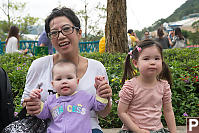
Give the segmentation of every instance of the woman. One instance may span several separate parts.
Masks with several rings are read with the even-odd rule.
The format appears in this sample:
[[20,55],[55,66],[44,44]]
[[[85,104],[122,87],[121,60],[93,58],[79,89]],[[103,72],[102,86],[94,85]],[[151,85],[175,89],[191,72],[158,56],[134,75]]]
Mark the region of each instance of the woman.
[[164,33],[162,28],[158,28],[157,32],[158,38],[155,39],[156,41],[160,43],[163,49],[167,49],[171,47],[172,45],[171,39],[166,36],[164,36]]
[[185,41],[184,36],[183,36],[180,28],[176,28],[175,31],[175,36],[174,36],[172,41],[174,46],[172,47],[175,48],[185,48]]
[[8,36],[6,40],[6,53],[12,53],[16,52],[21,53],[27,53],[28,50],[27,49],[23,50],[18,50],[19,46],[19,28],[15,26],[11,26],[10,30],[9,31]]
[[[52,92],[53,88],[51,85],[52,75],[51,71],[54,64],[60,60],[65,59],[70,61],[77,65],[77,75],[80,80],[78,90],[84,90],[93,95],[97,94],[96,93],[95,84],[94,80],[96,76],[105,76],[106,80],[102,82],[99,86],[99,93],[100,97],[107,98],[109,99],[108,103],[106,107],[103,111],[97,112],[97,114],[103,117],[107,116],[111,109],[112,104],[111,103],[112,90],[108,83],[108,79],[106,71],[104,67],[101,62],[91,59],[86,58],[79,55],[79,51],[78,46],[81,36],[82,31],[80,26],[80,22],[78,18],[72,10],[68,8],[62,7],[64,8],[54,10],[47,18],[45,21],[45,28],[46,32],[52,43],[54,47],[58,53],[40,58],[34,61],[29,69],[27,76],[26,83],[24,91],[22,98],[22,102],[26,107],[28,114],[37,114],[40,110],[40,102],[35,101],[30,103],[29,95],[30,91],[36,88],[41,83],[43,83],[42,87],[43,91],[41,94],[41,100],[45,101],[47,96]],[[91,115],[92,133],[102,133],[98,120],[96,112],[92,111]]]

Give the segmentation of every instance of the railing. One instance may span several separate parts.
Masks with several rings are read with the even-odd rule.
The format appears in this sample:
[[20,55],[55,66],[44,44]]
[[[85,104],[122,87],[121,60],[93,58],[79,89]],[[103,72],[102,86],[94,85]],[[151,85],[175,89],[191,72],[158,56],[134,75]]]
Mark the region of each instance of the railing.
[[[89,42],[81,42],[79,43],[79,47],[80,53],[83,52],[88,52],[86,53],[93,52],[98,52],[99,50],[99,41],[93,41]],[[28,49],[29,54],[30,53],[34,53],[32,54],[36,55],[38,54],[36,49],[38,46],[38,41],[20,41],[19,44],[19,49],[21,50]],[[1,42],[0,40],[0,53],[1,55],[5,53],[5,41]],[[53,49],[53,53],[56,53],[55,49]]]
[[98,52],[99,50],[99,41],[93,41],[89,42],[81,42],[79,43],[79,47],[80,53],[83,52],[88,52],[86,53],[93,52]]

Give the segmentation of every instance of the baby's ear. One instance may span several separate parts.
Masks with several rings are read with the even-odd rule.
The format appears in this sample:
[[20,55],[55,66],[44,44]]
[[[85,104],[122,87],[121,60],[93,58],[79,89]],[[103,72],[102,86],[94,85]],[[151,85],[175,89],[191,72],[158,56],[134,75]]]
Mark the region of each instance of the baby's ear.
[[52,79],[51,83],[54,88],[54,81]]
[[79,78],[77,78],[77,84],[79,84]]

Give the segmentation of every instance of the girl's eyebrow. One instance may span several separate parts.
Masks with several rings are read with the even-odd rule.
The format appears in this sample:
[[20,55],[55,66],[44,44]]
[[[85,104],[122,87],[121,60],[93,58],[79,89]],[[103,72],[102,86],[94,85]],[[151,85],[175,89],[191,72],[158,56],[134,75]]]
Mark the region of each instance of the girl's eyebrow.
[[151,57],[149,55],[146,55],[142,56],[142,58],[145,57]]

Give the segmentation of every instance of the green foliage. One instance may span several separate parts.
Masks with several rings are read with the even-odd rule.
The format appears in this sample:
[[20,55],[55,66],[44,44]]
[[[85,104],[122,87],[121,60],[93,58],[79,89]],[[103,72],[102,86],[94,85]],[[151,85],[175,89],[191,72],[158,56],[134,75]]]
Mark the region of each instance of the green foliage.
[[179,21],[180,20],[185,16],[190,15],[188,14],[199,13],[199,1],[197,0],[187,0],[186,2],[177,9],[175,11],[172,15],[167,18],[167,21],[171,22],[175,21]]
[[195,21],[192,25],[192,26],[198,33],[199,29],[199,20],[197,21]]
[[[8,25],[7,27],[7,22],[5,21],[0,21],[0,37],[1,41],[5,41],[7,37],[7,34],[6,34],[9,30]],[[6,31],[6,32],[5,33],[5,31]]]
[[25,56],[21,54],[17,54],[18,53],[14,54],[8,54],[0,56],[0,66],[5,69],[5,70],[7,73],[11,83],[14,99],[14,103],[16,106],[16,110],[14,111],[19,112],[22,108],[20,104],[22,94],[25,86],[26,74],[27,73],[30,66],[33,60],[35,60],[37,58],[36,56],[30,57],[27,55]]
[[194,44],[199,44],[199,32],[194,32],[196,33],[191,33],[189,34],[189,38],[193,45]]
[[[186,112],[190,117],[194,117],[198,116],[199,112],[199,64],[198,66],[199,58],[199,48],[192,48],[190,49],[173,49],[165,50],[164,53],[165,62],[169,65],[173,77],[172,96],[172,100],[173,108],[175,115],[177,125],[185,125],[186,119],[183,115]],[[112,88],[113,93],[112,100],[112,109],[110,114],[105,118],[100,118],[100,123],[103,128],[121,127],[122,123],[117,115],[117,103],[119,99],[118,94],[121,88],[121,81],[123,69],[123,65],[126,55],[126,54],[115,53],[115,54],[106,53],[102,54],[98,53],[81,53],[82,56],[89,58],[95,59],[103,63],[105,67],[108,74],[109,83]],[[30,57],[18,54],[8,54],[0,56],[1,63],[0,61],[0,66],[6,70],[11,81],[15,98],[16,111],[19,111],[21,108],[20,104],[20,100],[23,90],[25,83],[25,77],[27,73],[29,67],[32,61],[40,56],[34,57]],[[162,121],[165,125],[164,117],[162,117]]]
[[[35,24],[39,19],[40,18],[31,17],[28,13],[28,15],[22,18],[23,19],[18,19],[17,23],[18,23],[20,29],[20,33],[27,34],[31,31],[28,30],[28,26],[29,27]],[[29,29],[31,30],[30,27]]]

